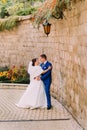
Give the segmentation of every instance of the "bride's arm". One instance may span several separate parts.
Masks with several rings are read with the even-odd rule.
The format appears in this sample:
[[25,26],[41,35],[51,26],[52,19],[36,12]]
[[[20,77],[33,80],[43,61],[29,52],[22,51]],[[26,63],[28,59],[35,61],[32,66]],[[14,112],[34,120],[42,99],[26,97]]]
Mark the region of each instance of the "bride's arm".
[[40,73],[43,74],[47,72],[52,69],[52,66],[49,66],[48,69],[42,71],[44,72]]

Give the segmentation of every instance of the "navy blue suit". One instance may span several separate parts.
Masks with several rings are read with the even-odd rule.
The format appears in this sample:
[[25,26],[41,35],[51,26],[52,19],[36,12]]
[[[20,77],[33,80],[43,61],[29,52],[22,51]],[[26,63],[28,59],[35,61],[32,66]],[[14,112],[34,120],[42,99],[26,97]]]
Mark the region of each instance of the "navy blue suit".
[[[47,107],[51,107],[51,102],[50,89],[51,84],[52,80],[52,75],[51,74],[52,70],[53,69],[49,70],[44,74],[41,75],[41,79],[43,82],[45,86],[45,90],[47,99]],[[43,70],[49,69],[48,68],[49,66],[53,66],[52,65],[51,63],[47,61],[46,64],[42,63],[41,66]]]

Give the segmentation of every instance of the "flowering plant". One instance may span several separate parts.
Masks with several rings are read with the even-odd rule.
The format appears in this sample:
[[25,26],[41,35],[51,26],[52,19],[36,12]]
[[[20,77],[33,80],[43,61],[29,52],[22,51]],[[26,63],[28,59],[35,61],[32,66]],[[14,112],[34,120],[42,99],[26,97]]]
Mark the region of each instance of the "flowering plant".
[[21,65],[20,67],[13,66],[7,70],[3,71],[5,70],[1,71],[0,72],[0,82],[4,82],[17,83],[29,83],[29,76],[26,70],[26,67]]

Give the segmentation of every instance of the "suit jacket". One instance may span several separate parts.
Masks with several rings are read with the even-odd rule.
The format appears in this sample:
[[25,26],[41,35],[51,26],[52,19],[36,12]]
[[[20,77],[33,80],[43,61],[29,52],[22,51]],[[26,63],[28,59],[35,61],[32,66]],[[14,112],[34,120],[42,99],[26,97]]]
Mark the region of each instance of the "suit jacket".
[[[44,74],[41,75],[41,79],[44,83],[45,84],[50,85],[52,81],[52,73],[51,75],[52,70],[53,69],[49,70]],[[43,70],[49,69],[48,68],[49,66],[53,66],[52,65],[51,63],[47,61],[46,64],[43,64],[42,62],[41,66]]]

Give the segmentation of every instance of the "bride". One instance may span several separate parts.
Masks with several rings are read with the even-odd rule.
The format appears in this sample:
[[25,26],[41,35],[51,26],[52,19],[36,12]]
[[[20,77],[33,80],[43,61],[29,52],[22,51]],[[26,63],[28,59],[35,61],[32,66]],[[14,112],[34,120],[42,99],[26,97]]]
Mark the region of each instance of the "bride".
[[33,60],[29,63],[28,72],[30,75],[30,84],[29,84],[27,89],[26,90],[18,103],[19,104],[16,104],[17,107],[26,108],[34,109],[35,108],[43,108],[47,107],[47,103],[46,96],[44,88],[44,85],[42,81],[40,80],[38,80],[38,78],[41,74],[45,73],[50,69],[52,68],[50,66],[47,70],[43,71],[45,70],[41,70],[43,69],[39,66],[39,62],[37,58],[33,58],[35,59],[31,59]]

